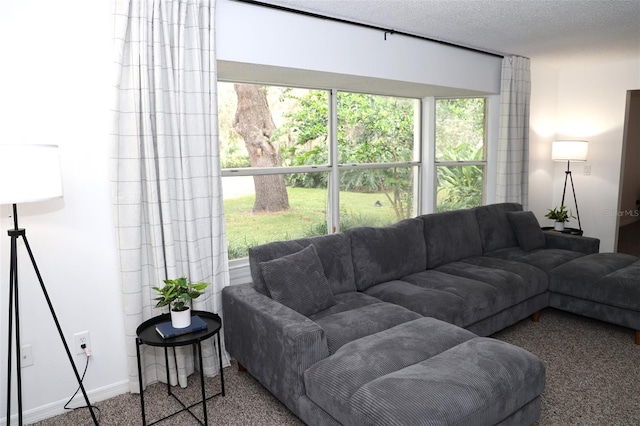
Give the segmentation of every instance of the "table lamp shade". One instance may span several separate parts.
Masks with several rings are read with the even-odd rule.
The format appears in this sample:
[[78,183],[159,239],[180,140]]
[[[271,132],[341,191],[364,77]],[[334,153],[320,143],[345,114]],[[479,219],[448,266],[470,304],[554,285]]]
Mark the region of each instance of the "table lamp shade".
[[588,141],[570,140],[563,140],[561,141],[554,141],[552,145],[552,160],[557,161],[587,161],[588,145]]
[[15,204],[49,200],[59,198],[63,196],[58,146],[52,145],[16,145],[0,144],[0,204]]

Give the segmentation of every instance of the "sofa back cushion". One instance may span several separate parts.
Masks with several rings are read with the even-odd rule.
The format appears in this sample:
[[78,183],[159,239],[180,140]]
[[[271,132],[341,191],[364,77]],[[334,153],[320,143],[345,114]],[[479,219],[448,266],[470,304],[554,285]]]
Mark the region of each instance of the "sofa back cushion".
[[400,278],[426,269],[426,247],[423,235],[423,222],[419,219],[413,218],[403,220],[393,225],[384,227],[363,227],[353,228],[345,232],[350,238],[356,286],[359,291],[363,291],[376,284]]
[[482,248],[477,220],[473,210],[466,209],[431,214],[420,216],[424,223],[424,237],[427,249],[427,265],[429,269],[435,268],[444,264],[457,261],[472,256],[482,255]]
[[314,245],[329,284],[334,295],[356,290],[351,254],[351,249],[349,238],[343,233],[268,243],[263,245],[253,247],[249,249],[249,262],[254,287],[259,293],[272,297],[265,283],[260,266],[261,263],[295,253],[312,244]]
[[522,205],[517,203],[499,203],[474,208],[479,227],[483,253],[491,252],[499,249],[518,246],[518,241],[514,231],[506,213],[510,211],[522,211]]

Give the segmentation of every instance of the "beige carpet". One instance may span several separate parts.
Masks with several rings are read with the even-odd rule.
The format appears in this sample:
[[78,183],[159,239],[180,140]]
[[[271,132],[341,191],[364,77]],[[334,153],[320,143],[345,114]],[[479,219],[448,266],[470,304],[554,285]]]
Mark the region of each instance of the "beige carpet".
[[[544,361],[547,369],[547,384],[542,401],[542,414],[538,426],[557,425],[570,426],[640,425],[640,346],[634,345],[634,331],[548,308],[543,311],[539,324],[525,320],[498,333],[494,337],[520,346],[534,353]],[[260,426],[299,425],[303,424],[247,373],[238,373],[235,365],[225,370],[226,397],[215,397],[207,403],[210,425],[253,425]],[[139,395],[126,394],[94,404],[100,408],[100,424],[117,426],[141,424]],[[166,385],[156,384],[146,388],[145,397],[149,423],[179,407],[166,395]],[[87,409],[83,409],[39,422],[38,426],[92,425]],[[198,425],[196,421],[187,413],[182,413],[158,425]],[[179,389],[185,400],[196,401],[199,396],[199,382],[193,378],[187,389]],[[206,379],[207,392],[217,392],[219,388],[218,378]],[[202,416],[202,409],[195,409],[196,414]]]

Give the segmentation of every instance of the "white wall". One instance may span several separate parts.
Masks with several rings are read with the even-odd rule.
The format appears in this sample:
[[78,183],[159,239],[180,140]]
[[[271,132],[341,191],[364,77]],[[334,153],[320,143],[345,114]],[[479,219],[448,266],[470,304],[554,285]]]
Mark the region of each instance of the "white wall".
[[[364,81],[370,91],[377,92],[376,83],[403,82],[393,87],[410,86],[414,97],[441,95],[440,88],[456,88],[458,93],[472,92],[490,94],[499,93],[502,58],[401,35],[389,34],[385,37],[383,31],[315,18],[227,0],[219,0],[217,4],[217,59],[222,63],[219,70],[223,79],[230,63],[240,64],[231,68],[233,74],[225,77],[242,80],[245,69],[244,64],[261,64],[259,77],[264,83],[284,72],[291,85],[298,78],[303,85],[305,76],[314,75],[318,77],[313,83],[315,87],[343,87],[333,85],[346,81],[351,85]],[[416,93],[424,89],[432,92]]]
[[[84,382],[93,402],[128,390],[122,307],[111,208],[107,156],[111,87],[111,1],[66,0],[60,3],[44,0],[0,1],[0,50],[3,56],[0,71],[0,143],[46,143],[60,145],[64,199],[18,206],[20,226],[26,229],[27,236],[67,340],[73,344],[73,333],[89,330],[93,356]],[[19,257],[21,344],[32,346],[34,365],[22,369],[23,406],[26,421],[31,422],[62,412],[62,407],[78,386],[24,247],[21,241],[18,248]],[[10,239],[4,230],[12,228],[9,205],[0,208],[0,348],[0,356],[4,367],[7,357],[7,311]],[[0,417],[6,414],[6,368],[2,367],[1,379]],[[86,359],[79,355],[75,360],[81,373]],[[13,413],[18,412],[14,389]]]
[[[586,235],[601,239],[600,251],[615,252],[615,244],[624,121],[627,90],[640,88],[640,58],[635,60],[551,70],[543,67],[532,67],[531,151],[536,153],[536,159],[532,161],[530,181],[530,194],[539,194],[532,197],[531,206],[542,223],[546,220],[539,214],[561,203],[566,164],[550,162],[550,142],[555,139],[583,139],[589,141],[588,163],[574,163],[571,168],[575,185],[582,226]],[[547,110],[556,112],[555,126],[549,137],[543,137],[534,129],[546,127],[544,116]],[[569,186],[565,202],[575,212]],[[583,174],[585,164],[591,166],[591,175]],[[552,173],[550,186],[548,173]],[[535,98],[535,115],[532,110]],[[545,166],[545,155],[549,159]],[[576,225],[574,220],[570,225]]]
[[551,160],[551,144],[555,137],[557,115],[558,85],[559,72],[553,69],[537,65],[534,60],[531,66],[531,81],[530,128],[530,162],[529,166],[530,176],[529,201],[529,209],[533,211],[542,226],[550,226],[551,222],[543,216],[552,206],[553,194],[554,164]]

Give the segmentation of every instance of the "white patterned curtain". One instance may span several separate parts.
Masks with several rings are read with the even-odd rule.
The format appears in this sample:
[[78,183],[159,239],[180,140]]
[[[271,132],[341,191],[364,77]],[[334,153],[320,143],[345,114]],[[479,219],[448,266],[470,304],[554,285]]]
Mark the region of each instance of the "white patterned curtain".
[[501,86],[501,107],[499,125],[496,202],[517,202],[522,204],[525,210],[528,208],[529,136],[530,93],[531,89],[530,76],[530,59],[521,57],[513,56],[503,58]]
[[[135,338],[138,324],[165,311],[154,308],[157,294],[151,287],[163,285],[162,280],[186,276],[191,282],[204,281],[211,283],[204,295],[194,301],[194,309],[221,313],[221,291],[229,282],[219,162],[214,31],[215,0],[116,0],[114,19],[115,72],[116,100],[112,123],[111,157],[112,189],[121,274],[131,391],[139,392]],[[143,385],[159,381],[186,386],[187,376],[194,371],[191,347],[179,348],[176,361],[170,356],[170,377],[166,378],[164,350],[143,346]],[[218,373],[217,355],[211,338],[203,348],[203,372],[210,376]]]

